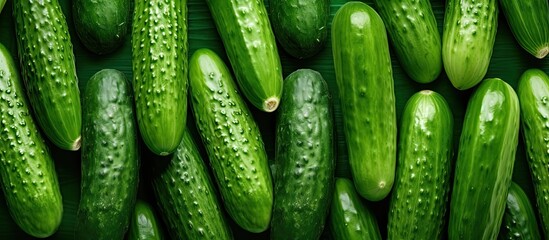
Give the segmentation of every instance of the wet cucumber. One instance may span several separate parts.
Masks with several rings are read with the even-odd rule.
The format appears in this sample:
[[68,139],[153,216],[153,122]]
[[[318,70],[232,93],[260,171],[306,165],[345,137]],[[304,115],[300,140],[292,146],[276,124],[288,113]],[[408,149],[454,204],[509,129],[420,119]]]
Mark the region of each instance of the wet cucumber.
[[536,240],[540,240],[541,237],[536,219],[536,215],[532,206],[525,192],[516,183],[512,182],[509,191],[506,204],[505,213],[504,213],[502,226],[497,239],[506,240],[523,239]]
[[51,157],[46,144],[33,120],[18,71],[8,50],[0,43],[0,126],[2,130],[0,136],[0,174],[3,192],[12,218],[22,230],[32,236],[42,238],[47,237],[56,232],[61,221],[63,213],[62,199],[52,157]]
[[163,240],[163,234],[161,230],[160,223],[151,205],[146,202],[142,200],[138,199],[136,202],[133,214],[130,222],[130,226],[128,232],[128,240]]

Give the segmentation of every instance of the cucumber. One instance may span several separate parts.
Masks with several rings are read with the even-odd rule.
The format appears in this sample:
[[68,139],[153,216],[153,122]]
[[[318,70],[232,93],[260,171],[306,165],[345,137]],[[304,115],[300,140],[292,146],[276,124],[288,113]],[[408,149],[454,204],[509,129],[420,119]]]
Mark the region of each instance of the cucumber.
[[78,36],[85,47],[92,52],[99,54],[105,54],[110,53],[119,48],[123,43],[128,32],[130,17],[130,0],[74,0],[72,3],[74,25]]
[[279,104],[283,82],[281,62],[279,57],[274,35],[272,31],[265,6],[264,1],[252,0],[206,0],[218,32],[225,47],[227,55],[236,77],[236,80],[242,92],[252,105],[265,112],[272,112],[276,110]]
[[438,31],[436,19],[432,10],[430,1],[426,0],[375,0],[378,12],[383,19],[393,47],[401,65],[410,78],[419,83],[428,83],[433,81],[440,75],[442,68],[442,57],[441,52],[442,45],[439,31]]
[[187,108],[187,53],[188,49],[187,34],[187,0],[166,1],[162,0],[152,0],[150,1],[135,1],[132,30],[132,55],[133,83],[137,120],[142,139],[146,145],[153,153],[163,156],[170,154],[175,150],[181,141],[186,122]]
[[396,180],[389,207],[388,228],[388,239],[440,239],[445,222],[445,216],[449,190],[452,151],[453,145],[452,141],[453,131],[453,116],[448,104],[440,94],[429,90],[424,90],[414,94],[408,101],[403,112],[400,133],[398,166],[396,173]]
[[63,212],[62,198],[52,158],[45,142],[41,136],[37,126],[33,120],[19,74],[18,70],[8,50],[0,43],[0,124],[2,131],[0,135],[0,174],[3,191],[10,214],[19,227],[28,234],[40,238],[48,237],[57,231],[62,218]]
[[168,227],[172,239],[232,239],[232,234],[228,224],[224,217],[224,213],[218,200],[216,190],[209,175],[205,164],[201,157],[197,147],[189,132],[184,130],[182,142],[169,159],[161,159],[156,162],[153,178],[152,176],[154,193],[161,211],[161,215]]
[[132,217],[130,222],[130,226],[128,232],[128,240],[163,240],[163,233],[160,226],[160,223],[151,205],[144,201],[139,199],[137,199]]
[[537,240],[541,239],[540,233],[538,227],[534,210],[525,192],[516,183],[512,182],[510,186],[506,204],[505,212],[503,218],[503,223],[497,239],[526,239]]
[[0,0],[0,13],[1,13],[4,6],[6,2],[6,0]]
[[87,82],[83,98],[82,162],[81,194],[77,217],[76,234],[76,239],[123,239],[124,235],[127,230],[136,199],[138,185],[139,159],[137,128],[134,117],[133,101],[130,84],[121,71],[110,69],[104,69],[94,74]]
[[327,41],[328,31],[327,25],[330,12],[330,0],[310,0],[306,1],[298,0],[288,0],[284,1],[271,1],[269,7],[269,13],[274,35],[284,50],[292,56],[299,59],[307,58],[316,55],[319,51],[323,49]]
[[466,90],[478,84],[484,77],[487,71],[493,51],[498,24],[498,11],[497,0],[448,0],[445,13],[442,44],[442,55],[444,68],[449,79],[453,86],[459,90]]
[[549,166],[549,157],[548,153],[549,149],[549,76],[541,70],[537,69],[529,69],[522,74],[519,81],[517,90],[521,107],[521,118],[524,142],[529,166],[536,197],[537,209],[540,217],[542,229],[546,236],[549,235],[549,169],[545,166]]
[[475,91],[469,101],[465,115],[456,164],[450,208],[449,233],[449,239],[496,239],[500,227],[505,207],[505,203],[511,180],[518,141],[519,119],[520,118],[518,97],[511,86],[498,78],[485,79]]
[[226,210],[235,222],[245,230],[255,233],[263,232],[268,228],[272,214],[273,196],[272,181],[266,153],[259,129],[244,101],[237,92],[237,88],[226,65],[213,51],[206,49],[198,49],[191,57],[189,65],[189,73],[192,107],[196,124],[210,160]]
[[364,3],[351,1],[343,5],[335,14],[332,25],[332,40],[335,74],[341,102],[345,137],[347,142],[349,159],[353,180],[359,194],[370,201],[377,201],[386,197],[391,190],[394,180],[396,160],[396,137],[397,133],[396,120],[394,86],[388,42],[383,21],[373,9]]
[[546,30],[549,29],[549,2],[544,0],[531,0],[527,1],[515,0],[499,0],[501,9],[506,18],[511,31],[521,47],[529,53],[537,58],[542,59],[549,53],[549,32]]
[[381,236],[375,215],[372,212],[361,200],[362,200],[357,193],[353,184],[350,180],[343,178],[336,178],[333,199],[331,203],[330,222],[331,232],[334,240],[356,240],[360,239],[369,240],[382,240]]
[[37,122],[46,136],[58,147],[62,149],[75,151],[79,149],[81,144],[81,105],[72,44],[68,29],[67,23],[60,7],[58,0],[41,1],[31,0],[18,0],[13,2],[13,11],[19,57],[24,83],[26,87],[28,98],[33,110]]
[[300,69],[290,74],[284,81],[284,91],[282,96],[276,124],[276,147],[275,160],[276,170],[273,215],[271,223],[271,239],[318,239],[323,231],[325,221],[328,211],[333,189],[335,163],[334,156],[333,125],[332,114],[330,106],[330,97],[327,84],[319,72],[308,69]]

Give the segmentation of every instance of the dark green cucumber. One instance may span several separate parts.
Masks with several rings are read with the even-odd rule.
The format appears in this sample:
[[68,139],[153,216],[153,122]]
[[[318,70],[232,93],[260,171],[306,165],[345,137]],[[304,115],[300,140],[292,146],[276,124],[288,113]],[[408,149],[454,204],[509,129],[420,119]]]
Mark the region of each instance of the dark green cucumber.
[[375,215],[372,212],[361,200],[362,200],[357,193],[353,184],[350,180],[343,178],[336,178],[333,198],[331,202],[330,222],[331,232],[334,240],[356,240],[360,239],[369,240],[382,240],[381,236]]
[[135,1],[132,30],[132,49],[133,85],[138,125],[143,141],[152,152],[159,155],[167,155],[175,150],[181,141],[185,125],[187,113],[187,52],[188,48],[187,35],[187,0],[166,1],[162,0],[153,0],[149,1]]
[[341,101],[345,137],[347,142],[350,165],[354,183],[359,194],[370,201],[377,201],[387,197],[393,185],[396,161],[396,137],[397,133],[396,120],[394,86],[388,42],[383,21],[373,9],[364,3],[351,1],[345,4],[339,9],[334,17],[332,25],[332,37],[334,64],[337,84]]
[[239,226],[248,231],[256,233],[265,231],[269,226],[272,213],[273,199],[272,181],[267,156],[259,129],[244,101],[239,94],[236,86],[227,67],[219,57],[213,51],[206,49],[199,49],[192,55],[189,65],[189,72],[192,107],[198,129],[210,160],[223,200],[226,210]]
[[284,90],[281,100],[276,126],[276,149],[275,158],[276,170],[273,215],[271,223],[271,239],[318,239],[323,230],[325,221],[328,211],[333,189],[335,163],[334,162],[334,148],[332,115],[330,105],[330,98],[327,84],[318,72],[308,69],[301,69],[290,74],[284,81]]
[[112,52],[120,47],[123,43],[128,32],[130,17],[130,0],[73,0],[72,4],[73,10],[73,19],[78,36],[85,47],[89,50],[97,54],[104,54]]
[[516,94],[511,86],[500,79],[493,78],[484,80],[476,90],[469,101],[465,115],[456,164],[450,208],[449,239],[496,239],[500,227],[505,207],[505,202],[511,181],[518,139],[520,113],[519,112],[519,102]]
[[545,0],[530,0],[526,1],[522,0],[499,0],[502,11],[506,18],[512,33],[522,48],[537,58],[541,59],[545,57],[549,52],[549,2]]
[[110,69],[104,69],[93,75],[87,83],[83,96],[82,165],[81,195],[77,218],[76,239],[123,239],[124,235],[127,230],[136,199],[138,183],[139,159],[137,128],[134,118],[133,100],[130,83],[121,71]]
[[495,41],[498,24],[498,9],[497,0],[448,0],[445,14],[442,47],[442,52],[443,64],[447,75],[453,86],[459,90],[463,90],[468,89],[478,84],[484,77],[487,71],[491,58]]
[[142,200],[138,199],[136,202],[133,214],[130,222],[130,226],[128,232],[128,240],[163,240],[163,234],[160,225],[160,223],[151,205],[146,202]]
[[537,210],[540,216],[541,224],[543,230],[546,236],[549,235],[549,169],[545,166],[549,166],[549,76],[541,70],[537,69],[531,69],[524,72],[520,78],[518,86],[518,92],[521,108],[521,118],[524,142],[529,166],[536,197],[537,206]]
[[57,0],[40,1],[32,0],[13,1],[13,11],[19,56],[28,97],[38,123],[46,136],[57,146],[62,149],[75,151],[79,149],[81,144],[81,106],[72,43],[65,17]]
[[525,192],[516,183],[512,182],[510,186],[506,204],[505,213],[504,213],[502,226],[497,239],[505,239],[509,240],[518,239],[541,240],[541,236],[539,231],[535,212]]
[[330,12],[330,0],[310,0],[306,1],[296,0],[287,0],[283,1],[270,1],[269,10],[270,19],[275,36],[284,50],[292,56],[300,59],[310,57],[322,50],[327,41],[328,31],[327,25]]
[[243,94],[254,106],[263,111],[268,112],[272,112],[276,110],[279,104],[283,84],[282,69],[274,35],[272,31],[265,6],[264,1],[252,0],[205,0],[208,4],[211,14],[224,45],[231,65],[236,76],[236,80]]
[[0,43],[0,126],[2,130],[0,136],[0,174],[4,195],[12,218],[22,230],[33,236],[42,238],[47,237],[56,232],[61,221],[63,213],[62,199],[52,157],[51,157],[46,144],[33,120],[19,74],[18,70],[8,50]]
[[441,41],[440,34],[437,27],[437,23],[429,0],[375,0],[377,9],[384,22],[391,40],[400,64],[408,75],[415,81],[421,83],[428,83],[434,81],[439,75],[442,69]]
[[182,142],[170,158],[160,161],[156,161],[155,169],[155,173],[152,179],[154,192],[161,211],[161,215],[168,227],[172,239],[232,239],[232,234],[228,224],[224,217],[224,213],[218,200],[217,193],[204,162],[193,139],[188,131],[184,131]]
[[396,173],[396,180],[389,207],[388,228],[388,239],[440,239],[445,222],[445,216],[449,190],[452,152],[453,118],[449,105],[441,95],[432,91],[424,90],[414,94],[408,101],[403,112],[400,133],[398,167]]

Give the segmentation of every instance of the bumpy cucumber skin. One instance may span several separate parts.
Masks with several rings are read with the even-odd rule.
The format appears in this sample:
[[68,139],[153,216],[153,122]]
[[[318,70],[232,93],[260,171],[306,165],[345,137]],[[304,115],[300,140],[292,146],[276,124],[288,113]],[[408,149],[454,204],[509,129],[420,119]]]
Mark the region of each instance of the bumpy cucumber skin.
[[521,47],[534,56],[539,59],[544,58],[549,52],[549,2],[544,0],[531,0],[527,1],[521,0],[499,0],[502,11],[506,18],[511,31]]
[[498,9],[497,0],[448,0],[445,14],[442,47],[442,55],[444,68],[449,79],[454,87],[459,90],[466,90],[478,84],[484,77],[487,71],[492,55],[498,24]]
[[516,183],[512,182],[509,191],[506,204],[505,213],[503,217],[503,222],[498,237],[501,240],[505,239],[509,240],[520,239],[539,240],[541,237],[538,227],[534,210],[525,192]]
[[327,23],[329,18],[330,10],[330,0],[310,0],[306,1],[298,0],[287,0],[285,1],[271,1],[269,7],[269,13],[274,34],[283,49],[292,56],[299,59],[308,58],[318,53],[326,44],[328,33]]
[[449,105],[441,95],[433,91],[425,90],[413,95],[407,102],[402,118],[400,134],[398,168],[396,174],[396,179],[391,201],[389,206],[388,229],[388,239],[440,239],[445,221],[445,216],[449,190],[452,152],[453,117]]
[[146,202],[142,200],[138,199],[136,202],[133,214],[130,222],[130,226],[128,232],[128,240],[163,240],[163,233],[161,230],[160,223],[151,205]]
[[541,221],[542,228],[546,236],[549,235],[549,169],[545,166],[549,165],[549,128],[549,76],[541,70],[537,69],[529,69],[522,74],[519,81],[518,92],[521,108],[521,118],[524,142],[533,184],[536,196],[537,208]]
[[120,47],[124,42],[125,38],[129,31],[130,11],[130,0],[75,0],[72,2],[73,10],[73,19],[78,36],[85,47],[89,50],[97,54],[106,54],[112,52]]
[[331,202],[330,223],[331,231],[332,235],[335,240],[357,240],[361,239],[368,240],[382,240],[381,236],[375,215],[363,203],[361,198],[357,193],[353,184],[349,179],[341,178],[336,178],[333,198]]
[[429,0],[375,0],[378,12],[384,21],[397,56],[401,65],[408,75],[415,81],[421,83],[428,83],[433,81],[440,75],[442,68],[442,44],[435,17]]
[[138,126],[143,140],[147,146],[153,153],[164,156],[174,151],[181,141],[186,122],[187,110],[187,53],[188,49],[187,34],[187,0],[166,1],[160,0],[153,0],[149,1],[135,1],[132,30],[132,50],[133,84]]
[[37,121],[46,136],[59,148],[76,151],[80,148],[81,128],[81,105],[72,44],[65,18],[57,0],[38,1],[32,0],[13,1],[13,11],[19,56],[28,98]]
[[0,125],[2,130],[0,134],[0,175],[4,193],[11,216],[20,228],[32,236],[42,238],[47,237],[56,232],[61,221],[63,212],[62,199],[52,157],[50,155],[45,142],[42,138],[33,120],[18,71],[8,50],[0,43]]
[[321,74],[316,71],[308,69],[300,69],[289,75],[284,81],[284,89],[278,114],[276,129],[276,148],[275,161],[277,174],[274,180],[275,184],[273,215],[271,226],[271,239],[318,239],[322,233],[332,197],[335,165],[334,157],[333,124],[328,87]]
[[520,116],[518,98],[512,87],[500,79],[493,78],[484,80],[475,92],[469,101],[460,140],[459,150],[456,162],[453,190],[451,196],[449,230],[449,239],[496,239],[500,227],[504,211],[509,186],[510,186],[518,140],[519,120]]
[[127,230],[136,199],[139,173],[139,158],[137,128],[134,118],[133,100],[130,83],[121,71],[110,69],[104,69],[93,75],[87,83],[83,96],[82,163],[81,197],[78,212],[75,235],[77,239],[123,239],[124,235]]
[[368,200],[377,201],[387,197],[393,185],[396,161],[396,137],[397,133],[396,120],[394,86],[389,48],[384,25],[378,14],[370,7],[364,3],[358,2],[348,2],[337,11],[332,24],[332,40],[335,72],[343,116],[344,130],[348,148],[349,160],[354,183],[359,194]]
[[244,101],[239,94],[227,67],[223,62],[213,51],[206,49],[199,49],[192,55],[189,66],[190,72],[190,83],[192,107],[198,129],[210,160],[221,194],[226,210],[239,226],[248,231],[255,233],[263,232],[268,228],[272,214],[273,198],[273,192],[272,181],[266,153],[259,129]]
[[268,112],[274,112],[278,107],[283,85],[282,69],[278,51],[265,6],[264,1],[252,0],[207,0],[210,11],[226,50],[228,58],[235,74],[236,80],[243,94],[254,106],[263,111]]
[[180,145],[169,160],[165,163],[158,161],[153,179],[153,189],[165,223],[167,224],[170,234],[173,239],[232,239],[232,234],[221,207],[216,191],[205,164],[192,137],[188,131],[184,131],[183,139]]

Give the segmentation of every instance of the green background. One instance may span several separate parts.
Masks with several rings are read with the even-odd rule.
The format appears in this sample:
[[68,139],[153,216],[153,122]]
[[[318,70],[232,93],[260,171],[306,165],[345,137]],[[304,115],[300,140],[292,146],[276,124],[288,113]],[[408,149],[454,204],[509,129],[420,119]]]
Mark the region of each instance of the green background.
[[[516,87],[519,76],[528,68],[540,68],[546,72],[549,72],[549,60],[538,60],[520,48],[510,32],[503,14],[500,14],[498,32],[491,62],[486,77],[499,77]],[[300,68],[309,68],[319,71],[328,82],[333,99],[337,142],[337,158],[336,177],[350,177],[345,141],[342,129],[342,121],[334,73],[330,43],[329,40],[325,49],[311,59],[299,60],[290,57],[280,49],[284,77]],[[467,101],[473,89],[465,91],[459,91],[453,88],[444,73],[435,82],[428,84],[416,84],[404,74],[393,54],[393,62],[397,115],[399,120],[408,97],[418,91],[428,89],[441,93],[450,104],[455,118],[454,141],[457,147]],[[79,197],[80,177],[80,152],[70,152],[61,150],[50,144],[50,148],[54,158],[63,196],[64,208],[63,219],[59,231],[49,239],[72,239]],[[83,91],[87,81],[94,73],[104,68],[115,68],[125,73],[128,78],[132,77],[131,64],[131,45],[129,36],[122,48],[113,53],[103,56],[98,56],[84,49],[76,36],[73,26],[69,0],[60,0],[69,26],[73,44],[80,89]],[[228,63],[224,50],[204,0],[189,0],[188,6],[189,44],[189,57],[196,49],[205,47],[214,50]],[[11,11],[11,1],[9,0],[0,15],[0,43],[10,49],[13,57],[17,60],[14,26]],[[274,159],[274,115],[252,109],[254,116],[260,127],[270,160]],[[521,139],[517,153],[513,179],[527,192],[533,203],[533,191]],[[0,239],[31,239],[28,235],[24,234],[11,219],[4,201],[0,195]],[[143,146],[140,186],[140,197],[154,204],[154,200],[147,177],[148,164],[156,160]],[[387,198],[383,202],[364,202],[375,211],[382,233],[384,234],[387,220]],[[232,223],[235,239],[264,239],[268,237],[268,231],[261,234],[247,233]],[[440,33],[442,33],[443,18],[445,1],[432,0],[432,6],[437,18]],[[342,0],[331,0],[331,18],[340,6],[346,2]],[[189,125],[194,128],[192,119],[189,118]]]

